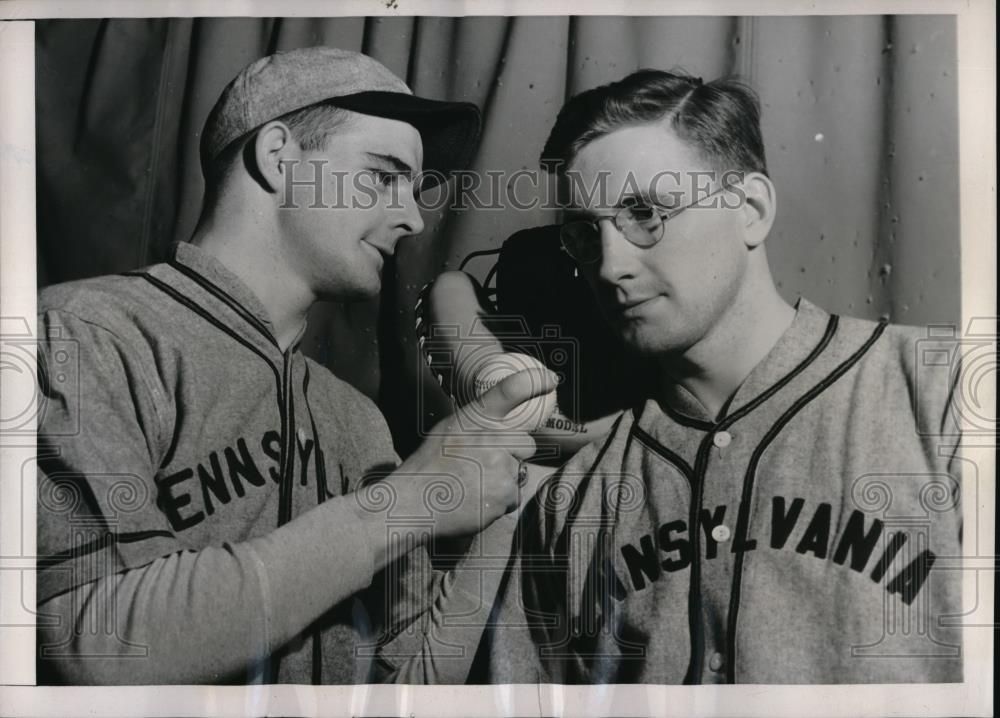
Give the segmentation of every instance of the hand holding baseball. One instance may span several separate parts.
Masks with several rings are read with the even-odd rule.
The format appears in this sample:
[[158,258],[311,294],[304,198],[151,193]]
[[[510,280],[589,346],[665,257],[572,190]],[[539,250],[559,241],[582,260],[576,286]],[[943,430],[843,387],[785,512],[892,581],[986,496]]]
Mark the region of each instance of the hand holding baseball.
[[[480,398],[507,377],[517,373],[535,370],[541,372],[548,371],[543,363],[526,354],[515,352],[507,352],[493,355],[478,367],[473,381],[475,394]],[[556,408],[556,394],[554,385],[552,390],[542,394],[537,394],[515,406],[504,418],[504,422],[509,428],[532,433],[542,426]]]
[[[454,505],[434,511],[436,536],[461,536],[477,532],[517,506],[519,464],[535,453],[535,443],[528,432],[529,424],[548,403],[553,403],[557,378],[549,370],[537,367],[519,371],[513,371],[486,388],[481,396],[435,426],[426,440],[387,480],[395,484],[401,501],[417,502],[413,506],[401,507],[401,515],[426,515],[428,510],[423,489],[434,482],[447,482],[456,498]],[[533,401],[541,401],[541,406],[530,407]]]

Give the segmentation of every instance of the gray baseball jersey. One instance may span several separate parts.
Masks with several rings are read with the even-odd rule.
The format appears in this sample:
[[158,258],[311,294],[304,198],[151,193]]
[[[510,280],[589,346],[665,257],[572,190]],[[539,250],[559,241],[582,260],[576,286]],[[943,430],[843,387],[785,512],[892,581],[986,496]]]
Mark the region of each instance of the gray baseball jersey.
[[[242,282],[203,250],[183,243],[172,260],[126,276],[104,277],[50,287],[40,296],[39,356],[50,380],[42,382],[46,408],[39,425],[38,600],[40,608],[82,585],[107,577],[132,575],[163,556],[171,560],[158,570],[163,595],[148,596],[121,583],[115,589],[118,617],[142,634],[144,610],[188,617],[146,646],[148,661],[121,660],[108,668],[113,682],[133,682],[132,668],[154,661],[163,666],[155,682],[177,682],[189,653],[245,656],[244,673],[200,676],[198,680],[356,683],[374,680],[373,654],[381,631],[410,619],[392,614],[395,607],[422,605],[431,573],[424,550],[417,551],[411,572],[398,563],[372,587],[373,544],[360,520],[354,492],[363,477],[392,470],[398,462],[385,421],[372,402],[292,346],[283,352],[274,339],[265,309]],[[87,621],[80,621],[84,634],[66,635],[66,644],[48,653],[49,662],[78,660],[74,647],[85,644]],[[313,625],[286,643],[281,628],[301,615]],[[229,627],[217,641],[203,642],[204,631],[219,631],[222,621]],[[190,564],[195,551],[212,560]],[[350,596],[332,606],[333,595]],[[135,652],[122,643],[125,656]]]
[[955,372],[921,364],[927,332],[831,315],[801,299],[792,326],[740,387],[723,418],[716,420],[684,389],[672,386],[663,402],[651,401],[624,413],[606,440],[586,447],[544,484],[519,521],[511,560],[471,678],[496,683],[804,683],[945,682],[962,680],[961,647],[955,618],[961,611],[959,572],[944,570],[961,554],[960,474],[954,452],[958,439],[951,399]]

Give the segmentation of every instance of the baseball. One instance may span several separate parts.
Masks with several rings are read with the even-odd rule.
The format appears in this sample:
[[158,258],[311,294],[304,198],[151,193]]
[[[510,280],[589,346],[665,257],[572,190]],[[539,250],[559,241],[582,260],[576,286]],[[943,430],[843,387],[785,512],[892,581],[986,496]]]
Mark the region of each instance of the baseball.
[[[512,374],[530,369],[539,369],[548,371],[544,364],[531,356],[521,353],[512,352],[494,355],[485,360],[476,373],[474,381],[475,395],[480,396],[506,377]],[[548,393],[529,400],[514,408],[505,418],[505,422],[513,429],[532,432],[544,424],[556,408],[556,393],[554,390]]]

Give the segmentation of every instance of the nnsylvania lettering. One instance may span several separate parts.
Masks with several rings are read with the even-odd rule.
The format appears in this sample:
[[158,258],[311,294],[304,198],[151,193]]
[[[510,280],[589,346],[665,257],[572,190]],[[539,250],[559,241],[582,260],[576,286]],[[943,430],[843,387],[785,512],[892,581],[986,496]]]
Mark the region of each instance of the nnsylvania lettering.
[[[273,463],[263,467],[257,464],[244,438],[238,438],[233,446],[224,447],[221,451],[210,451],[206,461],[157,479],[157,505],[167,518],[173,530],[181,532],[199,524],[235,499],[242,499],[255,488],[264,487],[270,479],[276,486],[281,480],[279,468],[281,447],[281,434],[271,429],[265,433],[260,442],[260,449]],[[307,485],[311,467],[322,476],[324,460],[323,452],[311,438],[301,442],[295,442],[297,449],[295,462],[301,485]],[[327,497],[334,495],[327,491]]]
[[[883,581],[893,560],[907,540],[908,534],[901,532],[888,534],[881,555],[872,563],[874,554],[884,530],[884,523],[876,518],[867,523],[865,514],[857,510],[852,512],[839,536],[832,535],[832,505],[821,502],[813,511],[808,521],[803,517],[804,499],[795,497],[789,504],[784,497],[776,496],[772,501],[769,544],[772,549],[792,548],[796,553],[834,562],[858,573],[866,573],[875,584]],[[640,591],[666,574],[690,567],[692,550],[686,520],[676,520],[662,524],[655,533],[642,536],[636,545],[627,543],[619,548],[627,567],[632,590]],[[923,585],[936,557],[931,550],[922,550],[917,557],[886,582],[885,587],[890,594],[898,594],[904,603],[911,604]],[[712,560],[719,556],[720,544],[712,537],[712,530],[724,522],[727,506],[718,506],[712,511],[702,509],[698,522],[704,535],[704,559]],[[734,534],[730,551],[735,554],[757,549],[757,540]],[[619,578],[614,594],[621,601],[628,590]],[[789,542],[798,525],[805,525],[797,541]]]

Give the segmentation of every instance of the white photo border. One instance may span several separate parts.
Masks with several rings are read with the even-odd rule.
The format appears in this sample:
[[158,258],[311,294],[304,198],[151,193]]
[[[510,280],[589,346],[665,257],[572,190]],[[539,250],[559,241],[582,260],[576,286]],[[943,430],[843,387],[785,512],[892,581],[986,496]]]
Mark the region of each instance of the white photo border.
[[[15,717],[86,713],[93,716],[394,715],[427,716],[512,715],[622,716],[627,715],[758,716],[992,715],[995,556],[966,556],[969,568],[963,576],[965,680],[962,684],[919,685],[727,686],[390,686],[229,686],[74,687],[34,687],[34,557],[35,553],[34,448],[0,435],[0,669],[0,715]],[[958,50],[962,326],[974,317],[996,317],[996,4],[987,0],[847,1],[784,2],[775,0],[660,3],[649,0],[563,0],[542,4],[519,0],[471,2],[456,0],[347,0],[336,5],[335,16],[452,15],[803,15],[948,14],[957,16]],[[161,0],[140,3],[123,0],[11,0],[0,5],[0,317],[24,317],[24,328],[34,337],[35,272],[34,19],[53,17],[330,16],[331,4],[317,0],[216,2],[201,0]],[[977,465],[978,477],[965,476],[963,490],[976,478],[979,503],[963,502],[965,527],[978,527],[978,542],[966,535],[966,546],[994,547],[995,436],[968,443],[961,455]],[[0,402],[22,390],[8,373],[0,373]],[[995,397],[995,369],[981,396]]]

